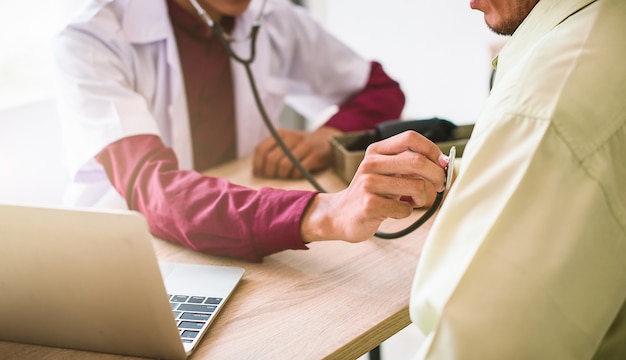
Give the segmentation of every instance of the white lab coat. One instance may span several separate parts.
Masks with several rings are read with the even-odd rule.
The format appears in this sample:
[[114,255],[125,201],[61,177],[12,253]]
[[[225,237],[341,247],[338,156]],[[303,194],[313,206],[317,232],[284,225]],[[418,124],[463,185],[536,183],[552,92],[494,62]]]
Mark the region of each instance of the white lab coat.
[[[69,205],[113,207],[125,206],[122,198],[113,190],[102,168],[93,157],[105,147],[122,138],[139,134],[158,134],[167,146],[174,148],[181,169],[192,169],[193,157],[185,91],[176,43],[165,0],[90,0],[60,33],[55,43],[55,55],[60,71],[60,89],[58,99],[68,166],[73,180],[67,195]],[[257,40],[257,55],[252,67],[263,100],[270,118],[276,120],[285,102],[308,118],[331,106],[337,104],[365,86],[369,75],[369,63],[323,30],[303,9],[294,6],[286,0],[268,0],[262,25]],[[231,59],[235,94],[236,120],[238,153],[240,157],[250,155],[258,143],[269,135],[256,108],[243,66]],[[232,36],[237,39],[247,38],[262,1],[253,0],[247,11],[237,18]],[[232,43],[235,52],[247,58],[250,47],[250,40]]]

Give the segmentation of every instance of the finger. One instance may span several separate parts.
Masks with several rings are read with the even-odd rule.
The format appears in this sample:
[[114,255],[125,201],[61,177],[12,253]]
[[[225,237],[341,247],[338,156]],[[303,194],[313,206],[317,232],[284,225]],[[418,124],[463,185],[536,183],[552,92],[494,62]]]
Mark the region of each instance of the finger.
[[410,205],[411,208],[416,207],[424,207],[429,206],[433,203],[436,196],[435,188],[428,182],[423,179],[410,177],[391,176],[387,176],[379,174],[366,174],[355,178],[349,187],[354,189],[353,196],[365,197],[369,194],[396,201],[400,201]]
[[[300,173],[293,162],[283,152],[283,157],[280,159],[277,171],[277,178],[292,178],[294,173],[295,172]],[[306,157],[312,150],[311,146],[306,142],[301,141],[294,144],[293,148],[289,148],[292,154],[300,163],[303,167],[307,168]]]
[[375,173],[383,175],[388,175],[399,176],[407,178],[420,178],[430,182],[437,189],[443,190],[445,183],[445,173],[444,169],[422,154],[410,151],[406,151],[395,155],[379,155],[377,154],[366,157],[357,169],[357,173]]
[[[330,163],[330,158],[323,155],[316,151],[312,149],[302,158],[301,163],[304,168],[310,172],[312,172],[326,168]],[[296,167],[291,174],[291,178],[298,179],[305,176]]]
[[[263,176],[271,178],[276,178],[280,176],[279,171],[282,161],[286,160],[284,164],[289,169],[289,173],[293,166],[290,162],[288,158],[282,148],[278,146],[273,147],[265,157],[263,172]],[[288,136],[283,139],[283,141],[289,150],[290,147],[294,147],[295,142],[293,137]]]
[[407,202],[401,200],[400,196],[385,196],[375,192],[366,191],[361,197],[363,200],[362,209],[360,210],[362,214],[366,214],[366,217],[373,221],[381,222],[388,218],[399,219],[407,217],[413,212],[413,205]]
[[413,206],[417,208],[421,208],[429,206],[433,203],[436,197],[436,191],[433,185],[429,182],[422,179],[417,179],[420,180],[412,185],[413,192],[409,195],[404,195],[400,198],[405,201],[409,201]]
[[263,165],[262,175],[265,177],[272,178],[276,177],[277,171],[278,166],[279,162],[283,155],[282,149],[278,147],[274,147],[265,157],[264,166]]
[[[254,169],[256,175],[272,178],[276,177],[276,170],[280,160],[284,154],[282,149],[273,137],[269,137],[257,146],[257,156],[262,158],[254,163],[258,167]],[[277,132],[282,141],[288,148],[294,146],[300,137],[298,133],[290,130],[280,129]]]
[[260,176],[264,176],[265,160],[268,153],[277,145],[273,137],[269,137],[261,142],[255,149],[254,153],[253,162],[253,174]]
[[[301,157],[301,160],[300,160],[302,167],[310,172],[321,170],[329,166],[331,158],[329,154],[326,154],[322,152],[312,144],[307,144],[306,151]],[[291,178],[295,179],[305,177],[298,168],[295,168],[291,174]]]
[[414,209],[412,204],[399,200],[385,199],[382,204],[380,208],[384,210],[384,216],[387,218],[398,219],[402,219],[407,217],[412,214]]
[[276,170],[275,177],[281,179],[285,179],[290,178],[291,175],[295,168],[295,166],[291,160],[288,157],[284,156],[280,159]]
[[443,168],[447,167],[448,161],[447,156],[443,154],[437,145],[422,135],[415,131],[406,131],[381,141],[373,143],[367,148],[367,152],[372,152],[387,155],[392,155],[401,153],[408,150],[413,152],[422,154],[433,162]]

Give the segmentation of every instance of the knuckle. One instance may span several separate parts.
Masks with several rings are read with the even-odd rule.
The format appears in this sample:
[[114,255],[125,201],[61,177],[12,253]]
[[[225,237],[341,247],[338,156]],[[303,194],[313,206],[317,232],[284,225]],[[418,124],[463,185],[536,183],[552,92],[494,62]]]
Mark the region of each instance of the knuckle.
[[412,158],[411,162],[416,169],[419,169],[425,166],[428,160],[424,155],[417,153],[411,152],[410,154]]
[[269,161],[275,164],[278,163],[282,155],[280,152],[278,152],[274,151],[274,152],[269,153],[267,157]]
[[410,141],[410,140],[415,138],[418,133],[416,131],[410,130],[406,130],[408,131],[404,131],[398,135],[404,141]]
[[361,176],[360,181],[360,185],[364,191],[365,191],[369,194],[374,192],[376,184],[376,180],[374,179],[377,177],[370,173],[366,173]]
[[377,167],[378,165],[378,156],[373,155],[375,156],[369,156],[363,159],[363,160],[359,165],[359,169],[364,173],[373,173]]
[[367,146],[365,149],[365,153],[366,155],[370,155],[373,153],[377,152],[378,147],[380,146],[378,142],[376,142],[368,145]]
[[364,210],[368,213],[372,212],[372,211],[377,209],[380,207],[378,199],[375,196],[369,195],[362,198],[362,204],[363,210]]
[[286,157],[284,157],[279,160],[280,167],[281,166],[283,168],[287,168],[291,166],[292,164],[290,159]]

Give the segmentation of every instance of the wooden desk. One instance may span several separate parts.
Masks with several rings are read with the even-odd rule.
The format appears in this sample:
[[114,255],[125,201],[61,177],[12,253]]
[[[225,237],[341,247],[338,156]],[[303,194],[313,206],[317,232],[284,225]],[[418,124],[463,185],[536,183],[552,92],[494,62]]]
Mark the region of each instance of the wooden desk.
[[[427,232],[431,225],[431,220],[421,228],[404,238],[393,240],[374,239],[358,244],[352,244],[336,241],[313,243],[307,251],[288,250],[268,257],[260,264],[253,264],[242,261],[205,255],[158,239],[153,240],[159,260],[181,262],[240,266],[246,269],[244,278],[191,359],[357,359],[409,324],[408,307],[410,289],[416,266]],[[0,342],[0,359],[125,359],[119,356],[4,342]],[[257,188],[267,186],[295,189],[313,189],[306,181],[281,181],[252,178],[249,159],[208,171],[208,175],[227,177],[233,182]],[[321,185],[330,191],[338,190],[346,186],[331,170],[315,175]],[[414,220],[419,214],[412,218],[383,224],[383,231],[395,231]]]

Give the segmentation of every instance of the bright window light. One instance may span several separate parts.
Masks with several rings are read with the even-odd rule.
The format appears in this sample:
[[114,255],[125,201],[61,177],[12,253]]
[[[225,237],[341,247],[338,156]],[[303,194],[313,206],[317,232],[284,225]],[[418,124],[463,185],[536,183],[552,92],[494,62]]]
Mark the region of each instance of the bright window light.
[[0,1],[0,49],[0,110],[52,97],[54,93],[55,83],[55,66],[53,62],[51,42],[55,35],[73,11],[77,9],[84,0],[58,0],[52,1],[37,0],[33,1]]

